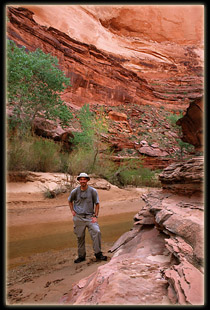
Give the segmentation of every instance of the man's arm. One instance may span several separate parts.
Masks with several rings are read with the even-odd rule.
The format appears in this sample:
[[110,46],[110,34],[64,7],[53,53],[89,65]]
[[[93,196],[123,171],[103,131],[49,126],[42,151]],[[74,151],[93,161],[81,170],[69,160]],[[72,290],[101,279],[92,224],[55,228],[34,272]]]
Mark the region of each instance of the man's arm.
[[70,210],[71,210],[73,216],[77,215],[76,214],[73,208],[73,202],[71,202],[69,201]]
[[96,216],[93,216],[92,221],[94,223],[98,222],[97,221],[97,219],[99,212],[99,203],[97,203],[95,208],[95,212],[94,215]]
[[97,203],[95,209],[95,213],[96,217],[98,217],[99,211],[99,206],[100,208],[99,203]]

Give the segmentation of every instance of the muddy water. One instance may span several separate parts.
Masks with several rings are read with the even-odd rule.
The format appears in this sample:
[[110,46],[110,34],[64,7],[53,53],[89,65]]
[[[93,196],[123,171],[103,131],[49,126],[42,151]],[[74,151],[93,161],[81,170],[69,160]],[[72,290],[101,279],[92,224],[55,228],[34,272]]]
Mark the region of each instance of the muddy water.
[[[59,221],[61,222],[40,223],[29,225],[24,225],[16,227],[14,226],[8,228],[7,235],[7,245],[8,243],[7,251],[8,265],[10,265],[10,260],[19,257],[25,257],[37,253],[45,252],[51,250],[58,250],[66,248],[77,248],[76,237],[73,231],[73,222],[69,221]],[[103,242],[112,244],[125,232],[130,230],[133,225],[133,220],[134,212],[130,213],[115,214],[101,217],[98,220],[102,235],[102,250],[103,248]],[[86,232],[86,244],[93,244],[87,229]]]

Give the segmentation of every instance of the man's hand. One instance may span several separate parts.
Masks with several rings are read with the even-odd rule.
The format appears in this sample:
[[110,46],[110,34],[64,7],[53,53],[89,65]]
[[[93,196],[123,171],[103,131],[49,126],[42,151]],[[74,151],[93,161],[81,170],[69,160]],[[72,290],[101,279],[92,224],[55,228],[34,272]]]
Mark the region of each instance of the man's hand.
[[95,223],[97,222],[97,218],[96,217],[92,217],[92,221],[90,222]]
[[76,214],[76,213],[73,209],[72,211],[72,215],[75,216]]

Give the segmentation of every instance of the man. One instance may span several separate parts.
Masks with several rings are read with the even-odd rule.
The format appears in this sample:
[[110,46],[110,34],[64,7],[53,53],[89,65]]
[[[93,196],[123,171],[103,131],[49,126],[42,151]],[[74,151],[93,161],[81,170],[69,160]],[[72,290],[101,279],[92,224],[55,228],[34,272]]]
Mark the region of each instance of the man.
[[[90,178],[86,173],[81,173],[77,178],[80,184],[80,186],[71,191],[70,195],[68,198],[70,209],[72,213],[73,217],[74,227],[74,232],[77,236],[78,248],[78,258],[73,263],[79,263],[85,260],[86,255],[85,242],[85,231],[87,226],[93,242],[93,247],[95,255],[98,260],[107,260],[107,256],[104,256],[101,251],[101,234],[99,226],[97,220],[99,212],[99,201],[98,194],[95,188],[92,187],[87,184]],[[95,211],[93,210],[95,205]]]

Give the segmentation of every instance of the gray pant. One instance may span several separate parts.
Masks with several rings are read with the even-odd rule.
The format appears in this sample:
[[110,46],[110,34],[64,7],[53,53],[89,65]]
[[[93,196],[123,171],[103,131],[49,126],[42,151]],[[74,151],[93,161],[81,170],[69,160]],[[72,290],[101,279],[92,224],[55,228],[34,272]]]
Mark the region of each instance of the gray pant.
[[86,255],[85,242],[85,233],[86,227],[88,228],[93,244],[94,253],[96,254],[100,252],[101,252],[101,234],[100,229],[98,223],[92,223],[92,218],[93,217],[89,216],[84,217],[77,214],[73,217],[74,227],[74,233],[75,233],[77,237],[78,247],[78,255],[79,257],[84,256]]

